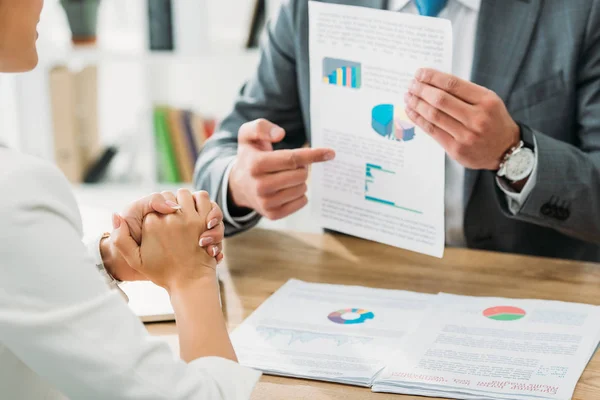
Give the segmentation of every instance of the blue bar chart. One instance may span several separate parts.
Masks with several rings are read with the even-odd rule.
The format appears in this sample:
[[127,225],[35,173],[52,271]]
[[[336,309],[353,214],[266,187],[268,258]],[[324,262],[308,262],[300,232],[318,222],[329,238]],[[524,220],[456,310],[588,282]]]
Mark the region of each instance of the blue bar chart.
[[396,173],[393,171],[385,169],[378,165],[367,163],[365,170],[365,200],[376,203],[404,210],[412,213],[421,214],[423,213],[417,210],[405,207],[399,205],[396,199],[401,193],[402,188],[398,187],[398,183],[396,177]]
[[323,58],[323,82],[329,85],[344,87],[355,89],[359,89],[361,86],[362,77],[361,79],[361,64],[356,62],[346,60],[331,58]]

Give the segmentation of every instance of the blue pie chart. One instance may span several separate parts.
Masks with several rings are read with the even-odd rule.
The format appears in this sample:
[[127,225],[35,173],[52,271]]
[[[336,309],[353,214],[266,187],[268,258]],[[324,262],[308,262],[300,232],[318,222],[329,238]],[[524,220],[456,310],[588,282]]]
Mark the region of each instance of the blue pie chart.
[[375,131],[380,135],[384,137],[388,137],[392,134],[394,126],[394,106],[391,104],[381,104],[376,106],[372,110],[372,126]]
[[395,109],[394,104],[380,104],[372,107],[371,122],[373,130],[380,136],[389,140],[407,142],[413,140],[415,137],[415,125],[408,117],[402,108]]

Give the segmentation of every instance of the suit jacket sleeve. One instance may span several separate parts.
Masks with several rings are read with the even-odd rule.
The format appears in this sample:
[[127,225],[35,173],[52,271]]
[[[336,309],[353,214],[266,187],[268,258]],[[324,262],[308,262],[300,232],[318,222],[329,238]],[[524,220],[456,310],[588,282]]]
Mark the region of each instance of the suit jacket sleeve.
[[573,127],[576,146],[555,139],[521,124],[522,136],[531,143],[535,137],[538,161],[537,182],[516,217],[509,213],[504,194],[498,190],[502,206],[508,216],[551,228],[573,237],[600,244],[600,32],[597,28],[600,24],[600,7],[593,5],[586,31],[585,40],[579,63],[577,118],[579,122]]
[[[195,173],[195,187],[209,192],[214,200],[223,208],[223,202],[228,201],[220,195],[225,171],[237,154],[238,142],[238,130],[244,123],[261,118],[267,119],[286,130],[286,138],[274,147],[277,149],[302,147],[306,142],[306,135],[298,93],[296,70],[296,17],[297,1],[284,1],[276,17],[270,22],[262,39],[259,66],[254,76],[243,86],[232,111],[223,121],[217,132],[205,145],[197,161]],[[239,229],[227,222],[225,232],[226,236],[238,233],[255,225],[261,217],[257,215],[256,219],[243,223]]]

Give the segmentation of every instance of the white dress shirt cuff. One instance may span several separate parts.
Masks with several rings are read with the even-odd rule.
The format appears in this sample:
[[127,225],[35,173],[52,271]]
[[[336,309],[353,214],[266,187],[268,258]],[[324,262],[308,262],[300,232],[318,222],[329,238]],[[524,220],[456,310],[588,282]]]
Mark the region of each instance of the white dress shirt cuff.
[[[223,390],[222,397],[226,399],[246,400],[250,398],[252,393],[262,374],[261,372],[241,365],[230,360],[218,357],[203,357],[195,360],[189,363],[190,367],[202,369],[206,374],[211,375],[214,380],[218,383],[219,387]],[[235,379],[235,385],[231,384],[231,379]]]
[[513,215],[517,214],[525,203],[536,184],[537,178],[538,160],[538,156],[535,148],[537,147],[534,136],[534,167],[530,176],[520,193],[515,190],[506,182],[498,177],[496,177],[496,181],[499,187],[506,195],[509,209]]
[[88,253],[92,258],[96,267],[100,273],[102,277],[108,286],[112,289],[118,290],[121,295],[128,301],[126,294],[122,291],[118,285],[120,282],[115,279],[105,268],[100,249],[100,244],[105,235],[99,235],[89,239],[84,242]]
[[250,221],[256,217],[257,213],[253,211],[244,216],[240,217],[232,217],[228,209],[228,193],[229,195],[228,186],[229,176],[234,164],[237,160],[235,158],[228,166],[225,172],[222,183],[221,188],[221,196],[222,202],[221,206],[225,220],[237,229],[241,229],[243,224]]

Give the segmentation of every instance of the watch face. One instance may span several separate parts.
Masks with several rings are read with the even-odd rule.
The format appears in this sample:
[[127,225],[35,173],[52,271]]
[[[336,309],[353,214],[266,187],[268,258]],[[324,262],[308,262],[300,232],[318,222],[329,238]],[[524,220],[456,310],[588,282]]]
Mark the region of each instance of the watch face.
[[535,158],[534,154],[530,149],[524,148],[519,151],[514,153],[506,163],[506,176],[509,180],[514,181],[518,181],[523,179],[529,176],[533,170],[534,162]]

